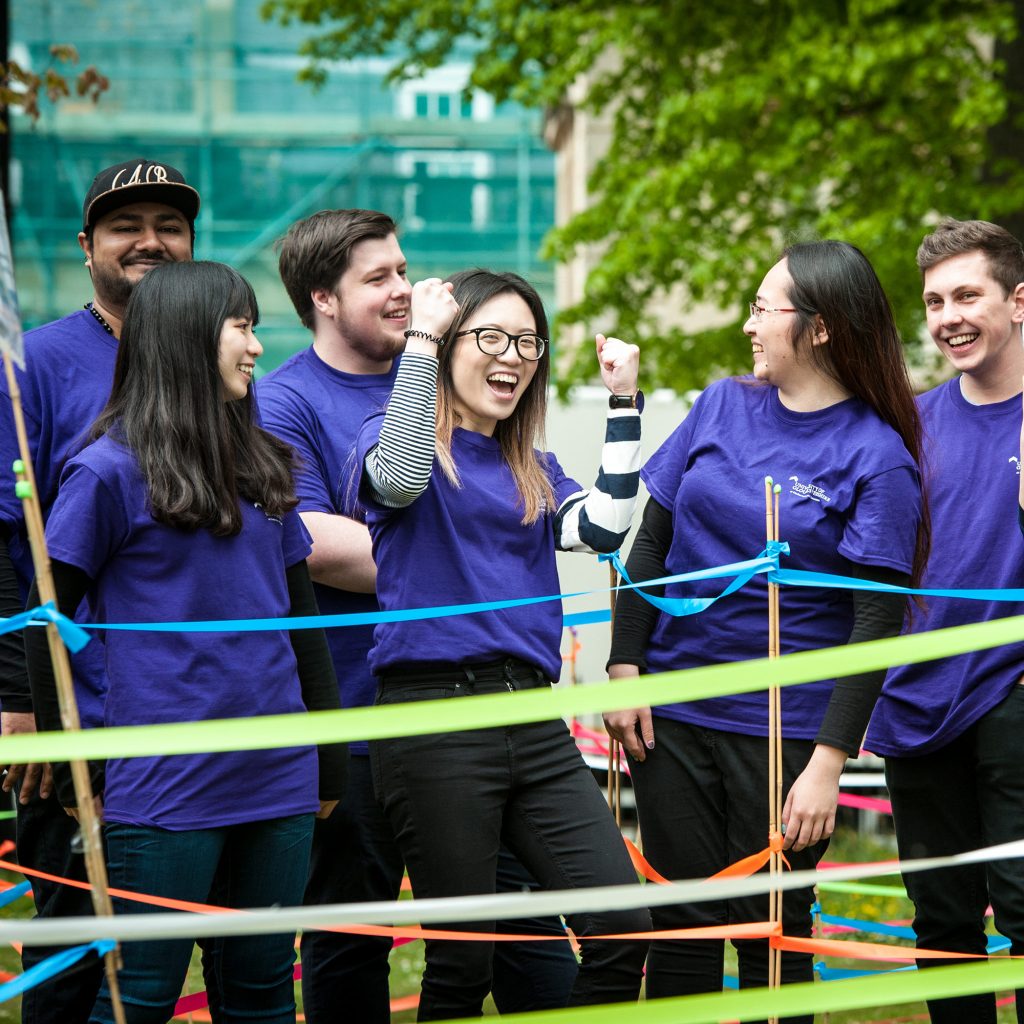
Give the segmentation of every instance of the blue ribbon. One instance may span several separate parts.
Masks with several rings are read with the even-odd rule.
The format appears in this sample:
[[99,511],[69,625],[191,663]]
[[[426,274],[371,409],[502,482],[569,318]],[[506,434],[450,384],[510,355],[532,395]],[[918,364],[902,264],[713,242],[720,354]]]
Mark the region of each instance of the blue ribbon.
[[6,619],[0,619],[0,635],[19,630],[30,625],[43,625],[49,622],[55,623],[65,645],[71,653],[76,653],[93,639],[81,626],[59,612],[51,601],[42,605]]
[[30,891],[31,887],[31,882],[25,881],[8,889],[0,894],[0,908],[5,907]]
[[908,926],[893,925],[882,922],[862,920],[822,914],[820,920],[826,924],[849,928],[863,933],[884,935],[912,940],[916,938],[916,934],[912,928]]
[[[824,962],[814,962],[813,969],[823,981],[836,981],[876,975],[913,971],[917,970],[916,964],[902,967],[876,970],[866,969],[846,969],[828,967]],[[907,951],[912,954],[912,949]]]
[[30,968],[21,975],[0,986],[0,1002],[4,1002],[21,995],[26,991],[54,977],[73,965],[93,951],[100,958],[115,947],[116,943],[110,940],[97,940],[87,944],[63,950]]
[[[826,924],[850,928],[865,934],[876,934],[912,940],[916,939],[916,934],[912,927],[908,926],[893,925],[882,922],[854,919],[824,914],[820,914],[820,920]],[[989,936],[987,946],[987,953],[992,954],[1010,946],[1010,940],[998,934]]]
[[[747,563],[738,563],[724,568],[736,571],[734,580],[716,597],[694,598],[671,598],[659,597],[638,589],[639,596],[658,609],[673,617],[682,617],[701,613],[719,600],[733,593],[746,585],[755,574],[767,571],[770,578],[779,571],[779,555],[789,553],[789,543],[772,541],[755,559]],[[599,561],[610,561],[618,573],[630,587],[649,587],[671,582],[683,582],[680,576],[647,581],[641,584],[633,584],[617,551],[607,555],[599,555]]]
[[1000,602],[1024,602],[1024,588],[989,589],[908,588],[838,575],[808,571],[779,568],[768,573],[769,581],[783,585],[895,593],[910,596],[926,596]]
[[[247,632],[341,627],[442,618],[521,607],[588,596],[605,591],[583,591],[577,592],[489,602],[387,611],[273,618],[176,622],[126,623],[75,623],[63,616],[48,604],[8,619],[0,619],[0,635],[40,621],[53,621],[77,643],[73,648],[66,638],[70,650],[76,651],[85,645],[76,641],[82,635],[87,643],[90,635],[82,629],[167,632]],[[765,573],[778,567],[778,558],[762,555],[755,559],[691,572],[609,589],[626,590],[638,587],[744,575],[744,582],[756,573]],[[568,624],[574,625],[603,620],[607,612],[581,612]]]
[[[743,587],[757,574],[766,573],[769,582],[780,585],[844,589],[988,601],[1024,603],[1024,589],[957,589],[937,588],[914,589],[832,574],[780,568],[779,557],[791,553],[787,542],[772,542],[754,559],[633,583],[618,553],[598,556],[600,561],[609,561],[626,583],[607,591],[637,590],[642,598],[672,617],[698,614]],[[0,635],[45,622],[55,623],[68,649],[75,654],[91,639],[87,630],[174,632],[247,632],[359,626],[434,619],[509,609],[596,595],[606,590],[594,590],[526,598],[401,610],[294,617],[175,622],[121,623],[76,623],[57,611],[51,602],[0,621]],[[643,588],[731,577],[731,581],[717,596],[697,598],[665,598],[647,594]],[[565,615],[565,626],[578,626],[608,621],[610,614],[606,608]]]

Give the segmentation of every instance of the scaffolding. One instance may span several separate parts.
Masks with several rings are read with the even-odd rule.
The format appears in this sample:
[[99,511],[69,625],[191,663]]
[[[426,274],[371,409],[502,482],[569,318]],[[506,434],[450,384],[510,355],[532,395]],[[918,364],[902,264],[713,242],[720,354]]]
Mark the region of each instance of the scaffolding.
[[296,50],[309,27],[280,27],[259,18],[260,0],[184,0],[161,6],[142,0],[37,0],[12,6],[11,57],[33,68],[46,67],[51,43],[74,43],[84,65],[95,63],[112,82],[99,104],[71,99],[47,110],[36,126],[20,115],[13,123],[11,191],[16,272],[26,328],[53,320],[82,305],[91,292],[75,237],[81,228],[81,204],[94,174],[104,166],[138,156],[173,164],[201,191],[202,207],[196,226],[196,258],[227,261],[249,277],[260,299],[265,370],[308,342],[277,276],[273,243],[293,221],[325,207],[379,208],[397,218],[412,276],[445,275],[463,267],[480,265],[522,273],[536,285],[551,308],[554,271],[537,255],[541,240],[554,221],[554,164],[541,140],[539,117],[512,104],[496,106],[485,94],[463,95],[471,63],[466,53],[417,81],[385,87],[390,60],[371,58],[333,65],[325,88],[317,91],[295,79],[303,63]]

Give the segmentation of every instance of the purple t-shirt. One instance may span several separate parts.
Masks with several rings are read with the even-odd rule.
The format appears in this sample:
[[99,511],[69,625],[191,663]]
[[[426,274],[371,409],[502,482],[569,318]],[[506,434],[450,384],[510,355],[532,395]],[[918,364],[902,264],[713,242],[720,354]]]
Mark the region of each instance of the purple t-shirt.
[[[310,550],[308,535],[295,511],[277,520],[249,502],[242,500],[243,529],[235,537],[216,537],[206,530],[186,532],[157,523],[148,512],[147,488],[133,453],[104,435],[67,464],[46,530],[52,556],[84,570],[94,581],[89,600],[99,621],[110,623],[284,617],[291,609],[284,570],[306,558]],[[295,658],[286,630],[242,633],[110,631],[104,646],[109,687],[105,708],[105,725],[116,726],[244,717],[304,711]],[[209,828],[318,810],[316,749],[291,747],[271,750],[108,760],[103,814],[106,820],[174,830]]]
[[[918,398],[925,432],[926,472],[932,529],[931,553],[923,586],[935,588],[1024,588],[1024,554],[1017,519],[1021,402],[1020,395],[1000,403],[976,406],[963,399],[958,379],[951,380]],[[941,660],[891,669],[869,727],[865,747],[882,756],[922,756],[948,744],[1004,699],[1024,670],[1024,643],[1015,643]],[[925,610],[915,607],[909,629],[912,633],[1024,614],[1024,604],[928,597]]]
[[[559,594],[552,509],[530,526],[522,526],[523,504],[496,439],[456,428],[451,451],[463,486],[454,487],[435,463],[428,489],[406,509],[390,509],[375,503],[364,481],[361,489],[378,572],[378,597],[383,609],[405,609]],[[540,668],[552,680],[559,679],[562,610],[559,602],[546,603],[448,618],[379,624],[374,631],[375,644],[369,655],[372,670],[378,674],[390,667],[418,663],[482,663],[513,655]],[[552,484],[556,507],[582,488],[566,476],[552,454],[542,454]],[[384,415],[370,416],[360,432],[357,452],[360,466],[378,440]]]
[[[300,510],[337,514],[361,521],[365,518],[357,499],[358,476],[354,451],[358,432],[365,418],[385,405],[393,386],[398,363],[385,375],[358,375],[341,372],[324,363],[311,347],[295,355],[259,382],[256,391],[262,425],[295,448],[302,463],[295,477]],[[366,658],[373,643],[373,626],[335,628],[325,631],[339,684],[341,707],[369,706],[374,702],[376,682]],[[313,584],[322,615],[379,611],[376,595],[350,592],[333,587]],[[349,744],[350,753],[368,753],[367,742]]]
[[[921,498],[916,467],[899,436],[862,401],[851,398],[824,410],[805,413],[789,411],[779,400],[777,389],[745,379],[722,379],[704,392],[680,426],[646,464],[641,474],[653,498],[673,513],[674,535],[665,568],[670,575],[751,558],[765,547],[765,475],[780,484],[780,537],[791,544],[791,555],[781,557],[784,567],[849,575],[850,563],[911,570]],[[759,574],[740,590],[698,615],[676,619],[661,613],[651,637],[647,660],[650,673],[765,657],[767,653],[767,581]],[[854,619],[850,592],[785,586],[780,591],[782,653],[822,648],[847,643]],[[767,735],[767,693],[761,692],[658,707],[654,713],[685,722],[748,735]],[[829,680],[784,689],[782,696],[783,734],[793,738],[815,738],[834,684]],[[713,596],[722,590],[727,580],[666,587],[668,597]]]
[[[16,371],[44,523],[55,499],[61,472],[68,457],[80,448],[86,433],[105,405],[111,389],[118,344],[85,309],[25,334],[25,371]],[[34,574],[21,501],[15,496],[12,463],[20,457],[6,380],[0,374],[0,519],[11,529],[10,553],[25,597]],[[82,725],[102,725],[105,684],[101,643],[92,643],[71,658]],[[88,612],[84,604],[75,617],[88,620]]]

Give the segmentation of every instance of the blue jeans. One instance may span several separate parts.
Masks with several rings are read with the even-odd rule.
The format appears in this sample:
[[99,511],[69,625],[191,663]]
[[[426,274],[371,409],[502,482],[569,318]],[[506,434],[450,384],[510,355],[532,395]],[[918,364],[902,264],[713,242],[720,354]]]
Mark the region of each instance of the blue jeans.
[[[600,791],[562,720],[524,725],[382,740],[370,743],[374,784],[403,853],[416,897],[423,898],[494,893],[500,847],[504,843],[545,890],[636,884],[636,877],[618,829]],[[581,962],[568,1005],[584,1005],[637,1000],[648,941],[590,941],[587,936],[648,931],[651,917],[645,908],[631,910],[580,912],[566,917],[581,942]],[[488,943],[428,940],[418,1017],[419,1021],[481,1016],[482,1003],[492,984],[492,945]],[[379,692],[378,703],[395,703],[542,685],[541,681],[510,664],[501,676],[425,684],[414,677],[402,682],[387,677]],[[493,932],[493,922],[446,923],[449,930]]]
[[[305,896],[307,905],[397,900],[405,867],[391,828],[374,795],[368,755],[350,754],[344,797],[329,818],[315,821],[310,871]],[[342,1006],[348,1019],[366,1024],[388,1024],[390,1017],[389,960],[392,938],[306,930],[301,940],[303,1010],[309,1024],[336,1024]],[[501,1014],[565,1007],[578,972],[575,956],[568,941],[495,943],[492,989],[495,1004]],[[538,888],[536,883],[504,847],[498,859],[497,888],[499,892]],[[559,918],[550,917],[498,923],[498,931],[547,935],[565,935]]]
[[[886,759],[886,776],[891,798],[900,857],[905,859],[949,855],[1024,838],[1024,760],[1020,757],[1024,729],[1024,686],[1015,684],[1005,699],[957,738],[940,749],[924,756]],[[986,948],[985,916],[991,901],[997,930],[1011,941],[1011,954],[1024,955],[1024,862],[1020,858],[906,874],[903,881],[915,906],[914,926],[920,948],[983,954]],[[927,1005],[934,1024],[996,1024],[995,995],[984,993],[945,1000],[930,1000]],[[1016,1019],[1024,1023],[1024,990],[1017,990]],[[919,969],[960,962],[929,959],[918,962]]]
[[[670,879],[705,878],[741,858],[762,851],[768,844],[767,738],[703,728],[657,715],[654,719],[655,747],[642,762],[630,762],[646,858],[658,872]],[[648,960],[646,993],[649,999],[722,991],[725,940],[654,940]],[[769,920],[768,895],[651,908],[655,929],[673,929]],[[735,940],[741,988],[767,985],[768,940]],[[812,889],[789,890],[784,894],[782,913],[784,931],[788,936],[807,937],[811,934]],[[808,761],[813,745],[809,740],[783,740],[783,798]],[[782,984],[814,980],[810,954],[784,952],[781,958]],[[793,870],[814,868],[827,847],[827,840],[798,853],[791,850],[785,854]],[[784,1018],[788,1023],[813,1024],[812,1016]]]
[[[105,827],[110,886],[189,901],[206,902],[216,874],[228,907],[243,909],[275,905],[294,906],[300,904],[308,868],[313,815],[298,815],[223,827],[179,832],[117,823]],[[295,1017],[293,970],[295,958],[293,933],[229,937],[218,942],[217,958],[221,1004],[218,1019],[225,1022],[259,1021],[263,1024],[293,1024]],[[186,975],[194,943],[191,939],[165,939],[122,944],[123,968],[118,977],[128,1024],[163,1024],[170,1019]],[[112,1024],[113,1016],[108,989],[104,980],[89,1024]],[[114,898],[115,915],[160,912],[158,907]]]

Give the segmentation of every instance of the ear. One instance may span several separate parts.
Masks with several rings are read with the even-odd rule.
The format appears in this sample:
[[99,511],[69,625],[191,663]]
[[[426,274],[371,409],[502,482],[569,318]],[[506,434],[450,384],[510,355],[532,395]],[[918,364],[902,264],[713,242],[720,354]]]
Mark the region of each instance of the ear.
[[338,301],[335,293],[329,289],[322,288],[312,290],[310,294],[313,305],[316,310],[322,314],[329,317],[333,315],[337,308]]
[[1010,297],[1013,303],[1014,309],[1010,320],[1015,323],[1024,323],[1024,282],[1020,282],[1013,290]]
[[78,233],[78,243],[85,254],[85,265],[89,267],[92,256],[91,248],[86,234],[84,231]]
[[820,314],[815,316],[814,327],[814,331],[812,339],[812,345],[821,345],[826,344],[829,340],[829,336],[828,331]]

